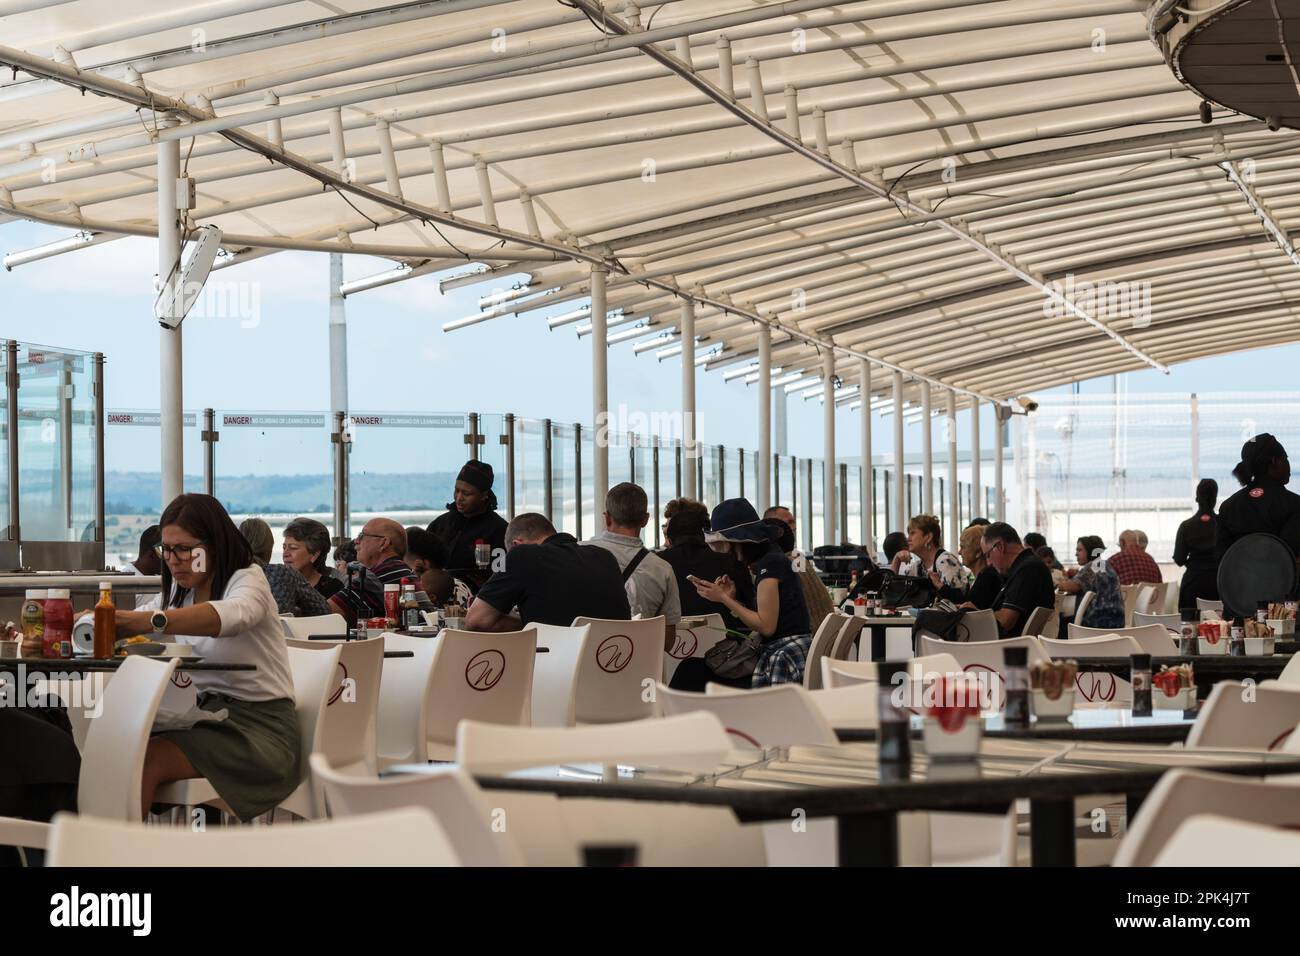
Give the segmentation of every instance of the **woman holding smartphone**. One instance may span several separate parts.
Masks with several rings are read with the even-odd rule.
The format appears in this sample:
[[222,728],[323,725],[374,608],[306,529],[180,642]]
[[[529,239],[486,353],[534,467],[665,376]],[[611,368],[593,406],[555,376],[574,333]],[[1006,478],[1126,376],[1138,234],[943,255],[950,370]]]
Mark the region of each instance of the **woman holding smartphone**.
[[142,785],[142,816],[148,815],[156,789],[167,782],[205,777],[236,816],[245,821],[272,809],[291,794],[300,781],[300,734],[286,646],[275,600],[247,542],[216,498],[200,494],[183,494],[171,502],[161,516],[161,594],[137,610],[118,610],[116,617],[118,637],[146,634],[179,636],[208,662],[253,664],[252,671],[191,671],[201,710],[227,713],[224,719],[197,723],[191,729],[157,734],[148,743]]
[[802,683],[806,656],[811,640],[808,611],[799,579],[789,559],[776,544],[778,533],[773,526],[762,521],[747,499],[726,499],[714,509],[705,539],[715,550],[731,552],[754,573],[755,597],[753,608],[737,599],[735,583],[728,575],[709,581],[692,576],[688,578],[702,598],[722,604],[763,642],[751,677],[721,678],[715,674],[704,659],[694,658],[681,662],[670,685],[675,689],[702,691],[709,681],[740,687],[761,687],[781,683]]

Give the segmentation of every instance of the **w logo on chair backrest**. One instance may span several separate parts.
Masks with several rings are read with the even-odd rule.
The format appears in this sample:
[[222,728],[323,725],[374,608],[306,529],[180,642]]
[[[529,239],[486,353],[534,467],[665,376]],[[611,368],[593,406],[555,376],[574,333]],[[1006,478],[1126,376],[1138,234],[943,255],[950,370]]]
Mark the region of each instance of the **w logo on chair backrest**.
[[604,671],[608,673],[616,673],[624,669],[630,662],[633,656],[634,646],[630,636],[618,634],[610,636],[601,641],[596,650],[596,664]]
[[1102,672],[1080,672],[1076,674],[1076,687],[1083,698],[1088,701],[1111,701],[1115,699],[1118,686],[1115,675]]
[[675,642],[672,649],[669,653],[671,657],[680,660],[688,659],[694,656],[699,646],[699,640],[692,629],[678,627],[676,631]]
[[341,671],[341,676],[337,687],[327,701],[327,706],[331,706],[339,700],[348,684],[348,672],[346,666],[340,661],[338,665]]
[[503,678],[506,663],[505,655],[498,649],[485,649],[475,654],[466,665],[465,675],[468,685],[477,691],[489,691]]
[[192,679],[189,674],[178,670],[173,673],[170,680],[173,685],[182,689],[189,688],[193,683]]

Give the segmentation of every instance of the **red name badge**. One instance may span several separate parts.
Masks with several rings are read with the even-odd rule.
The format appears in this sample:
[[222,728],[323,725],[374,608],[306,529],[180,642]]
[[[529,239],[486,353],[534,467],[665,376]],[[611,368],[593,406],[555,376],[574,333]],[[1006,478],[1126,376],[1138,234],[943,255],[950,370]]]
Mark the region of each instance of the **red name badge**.
[[1253,498],[1257,499],[1263,496],[1264,492],[1263,488],[1255,488],[1250,490],[1249,495]]

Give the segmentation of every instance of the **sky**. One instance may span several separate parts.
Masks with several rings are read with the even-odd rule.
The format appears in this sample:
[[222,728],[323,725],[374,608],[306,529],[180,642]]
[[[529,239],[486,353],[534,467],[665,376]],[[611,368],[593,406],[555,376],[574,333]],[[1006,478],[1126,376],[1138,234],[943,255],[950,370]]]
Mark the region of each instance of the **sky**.
[[[578,302],[521,318],[505,317],[444,334],[443,322],[477,313],[484,286],[440,295],[434,277],[422,277],[355,295],[347,299],[350,409],[355,411],[460,412],[475,410],[582,423],[591,421],[590,338],[578,338],[572,325],[549,331],[543,316],[573,309]],[[328,257],[323,254],[285,252],[212,274],[226,297],[222,315],[192,313],[183,326],[185,358],[184,397],[188,409],[283,411],[323,411],[329,408],[328,307]],[[158,326],[151,313],[157,244],[152,240],[127,238],[0,272],[0,336],[43,345],[106,353],[106,405],[111,409],[158,409]],[[1300,345],[1202,360],[1176,366],[1168,376],[1153,370],[1126,375],[1128,392],[1286,390],[1300,356]],[[660,362],[650,353],[635,356],[629,343],[609,349],[609,406],[647,413],[673,412],[680,406],[680,363],[676,358]],[[754,449],[757,399],[753,386],[723,381],[721,372],[697,373],[698,436],[703,442]],[[789,452],[801,456],[821,455],[822,425],[820,401],[789,399]],[[0,225],[0,255],[65,237],[67,230],[27,223]],[[837,412],[837,450],[842,458],[859,454],[857,412]],[[345,258],[347,280],[390,270],[387,260]],[[1111,378],[1083,383],[1083,392],[1109,391]],[[919,439],[914,426],[907,438],[912,448]],[[966,425],[961,424],[958,442],[966,444]]]

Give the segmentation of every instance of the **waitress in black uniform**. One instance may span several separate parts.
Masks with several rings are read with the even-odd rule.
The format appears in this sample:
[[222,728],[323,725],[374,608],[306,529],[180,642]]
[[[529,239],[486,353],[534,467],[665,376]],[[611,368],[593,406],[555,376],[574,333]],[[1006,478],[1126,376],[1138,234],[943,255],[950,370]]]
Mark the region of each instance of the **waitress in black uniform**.
[[1173,556],[1174,563],[1185,569],[1179,588],[1179,609],[1193,609],[1197,608],[1197,599],[1218,600],[1217,576],[1218,562],[1215,555],[1215,537],[1218,520],[1215,512],[1218,490],[1217,481],[1208,478],[1200,480],[1196,489],[1197,513],[1181,523],[1177,531]]
[[1300,555],[1300,496],[1285,489],[1291,475],[1289,461],[1285,450],[1274,436],[1264,433],[1246,442],[1242,449],[1241,460],[1232,472],[1243,488],[1224,501],[1219,511],[1215,537],[1215,558],[1219,563],[1233,543],[1249,534],[1262,532],[1275,535],[1286,543],[1293,555]]

